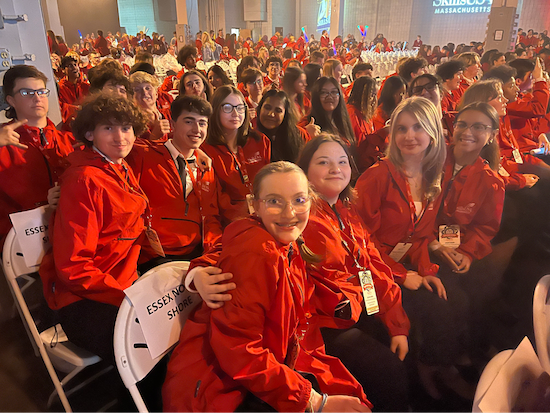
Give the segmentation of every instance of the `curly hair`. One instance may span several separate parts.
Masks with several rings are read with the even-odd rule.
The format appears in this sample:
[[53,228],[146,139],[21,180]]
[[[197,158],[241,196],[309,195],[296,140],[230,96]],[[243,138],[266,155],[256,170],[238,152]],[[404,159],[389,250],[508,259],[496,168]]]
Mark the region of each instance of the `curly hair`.
[[87,146],[94,144],[86,139],[86,134],[95,130],[98,125],[132,125],[136,137],[144,132],[147,126],[147,118],[132,101],[122,97],[118,97],[111,94],[100,93],[96,95],[92,95],[83,103],[82,108],[77,114],[76,118],[72,124],[72,131],[76,139],[82,142]]

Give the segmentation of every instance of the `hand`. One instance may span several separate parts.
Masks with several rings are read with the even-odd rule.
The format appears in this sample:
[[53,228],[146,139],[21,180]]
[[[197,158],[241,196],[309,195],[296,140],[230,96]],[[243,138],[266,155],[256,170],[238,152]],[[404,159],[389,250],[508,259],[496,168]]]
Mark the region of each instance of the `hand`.
[[523,174],[524,178],[525,177],[527,184],[526,182],[526,187],[529,188],[533,187],[537,182],[538,182],[539,178],[537,175],[531,174]]
[[[322,412],[371,412],[370,408],[361,402],[357,397],[340,395],[328,396]],[[318,412],[318,409],[314,410]]]
[[532,73],[533,80],[534,79],[538,79],[543,77],[543,71],[542,66],[541,59],[537,57],[535,63],[535,67]]
[[54,187],[50,188],[48,191],[48,195],[47,197],[48,201],[48,205],[51,210],[56,210],[57,207],[59,202],[60,192],[60,187],[59,187],[57,182],[56,182]]
[[214,267],[203,267],[205,268],[196,269],[195,277],[193,278],[193,282],[197,291],[209,308],[216,309],[221,307],[233,297],[229,294],[222,294],[228,291],[235,289],[237,284],[231,283],[218,284],[224,281],[231,279],[234,276],[230,273],[222,273],[221,269]]
[[538,138],[539,146],[539,148],[544,148],[544,155],[548,155],[550,152],[550,143],[547,138],[546,135],[547,134],[541,133]]
[[454,271],[458,271],[458,263],[455,259],[455,250],[451,248],[441,245],[439,248],[433,251],[434,254],[439,257],[446,261],[450,268]]
[[456,261],[458,267],[456,271],[454,271],[454,272],[462,274],[468,272],[470,268],[472,260],[467,256],[456,251],[455,252],[455,263]]
[[305,129],[311,137],[312,138],[313,138],[317,136],[321,133],[321,127],[315,124],[315,120],[312,116],[311,119],[308,125],[305,126]]
[[14,122],[14,123],[6,125],[0,128],[0,147],[9,145],[17,147],[21,149],[26,149],[29,147],[20,143],[19,140],[20,136],[15,130],[26,123],[27,123],[27,119],[22,119],[24,120]]
[[403,284],[407,289],[412,290],[418,290],[422,284],[423,280],[423,276],[422,278],[416,271],[407,271],[407,274],[405,280]]
[[249,116],[251,120],[255,118],[257,116],[256,109],[254,108],[249,108]]
[[436,290],[439,297],[444,299],[447,300],[446,290],[445,289],[442,282],[441,281],[438,277],[432,276],[424,276],[422,282],[423,285],[428,291],[433,292],[433,290],[432,285],[436,287]]
[[153,140],[158,140],[162,138],[165,134],[170,133],[170,124],[168,120],[164,119],[155,119],[152,123],[151,131],[151,135]]
[[212,160],[203,150],[199,149],[196,150],[197,161],[197,165],[200,170],[204,172],[209,170],[212,166]]
[[409,350],[408,344],[408,340],[407,336],[403,335],[398,335],[391,338],[390,350],[398,356],[401,361],[403,361]]

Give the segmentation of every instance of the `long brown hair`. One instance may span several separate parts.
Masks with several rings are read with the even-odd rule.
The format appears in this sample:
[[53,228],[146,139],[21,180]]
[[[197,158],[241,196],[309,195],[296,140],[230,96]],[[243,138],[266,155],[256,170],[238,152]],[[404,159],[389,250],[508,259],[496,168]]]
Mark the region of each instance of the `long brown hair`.
[[479,81],[468,87],[464,93],[457,108],[460,111],[469,104],[476,102],[484,102],[486,103],[498,97],[501,89],[502,89],[502,81],[498,79],[489,79],[485,80]]
[[408,112],[417,119],[421,126],[431,138],[431,141],[422,160],[422,169],[424,193],[424,197],[429,201],[435,199],[441,190],[441,177],[444,165],[446,154],[446,146],[440,116],[437,109],[433,103],[425,98],[416,96],[404,100],[397,107],[392,114],[390,121],[390,140],[387,152],[387,157],[398,170],[402,170],[403,162],[403,158],[399,149],[395,143],[396,128],[397,120],[401,113]]
[[[253,195],[256,200],[260,199],[260,194],[262,183],[266,177],[275,173],[296,173],[302,176],[308,181],[303,170],[295,164],[287,161],[278,161],[266,165],[259,170],[254,179],[253,186]],[[323,258],[314,253],[306,246],[301,233],[296,241],[299,247],[302,258],[309,264],[314,264],[319,263]],[[308,195],[311,199],[312,206],[316,200],[315,192],[313,191],[308,182]]]

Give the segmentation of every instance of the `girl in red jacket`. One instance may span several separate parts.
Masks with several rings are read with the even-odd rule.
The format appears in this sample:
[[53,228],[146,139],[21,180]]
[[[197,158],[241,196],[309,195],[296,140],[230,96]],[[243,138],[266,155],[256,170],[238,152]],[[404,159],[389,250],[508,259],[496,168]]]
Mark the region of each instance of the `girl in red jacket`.
[[113,330],[118,309],[124,297],[124,289],[130,286],[137,278],[137,262],[140,251],[138,239],[144,230],[144,214],[149,202],[124,159],[131,150],[137,134],[145,129],[146,119],[134,104],[123,98],[110,95],[99,95],[87,103],[77,115],[73,128],[74,135],[87,146],[83,151],[73,153],[68,157],[71,165],[62,176],[59,205],[53,219],[52,248],[44,258],[40,270],[46,300],[51,309],[58,310],[60,323],[71,342],[96,354],[108,361],[113,361]]
[[[301,341],[308,330],[308,323],[317,317],[334,313],[338,301],[322,302],[313,295],[314,285],[305,273],[305,261],[316,261],[315,257],[299,239],[307,224],[312,195],[309,191],[307,179],[298,167],[286,162],[277,162],[263,168],[254,179],[254,208],[258,218],[248,218],[229,224],[223,236],[223,247],[218,263],[221,268],[234,274],[234,278],[239,287],[233,294],[233,299],[221,309],[212,311],[205,303],[189,317],[182,331],[180,342],[171,357],[163,390],[163,406],[166,411],[296,411],[369,411],[369,403],[360,386],[338,360],[319,351],[312,353],[302,350]],[[312,381],[307,380],[303,375],[308,375]]]
[[[390,269],[382,260],[354,206],[349,202],[357,196],[350,183],[352,173],[349,150],[339,138],[325,133],[307,144],[302,152],[299,163],[320,198],[310,216],[309,222],[304,232],[304,239],[311,250],[322,258],[321,263],[308,267],[308,275],[328,284],[333,283],[346,292],[349,300],[351,320],[346,325],[340,317],[336,318],[336,327],[332,319],[311,328],[304,341],[306,345],[313,349],[326,345],[328,354],[338,357],[362,385],[377,411],[406,411],[408,407],[408,394],[407,375],[402,361],[408,352],[408,340],[409,322],[401,303],[401,290],[394,280]],[[360,278],[367,273],[372,277],[373,289],[364,298]],[[330,291],[318,289],[316,294],[323,294],[324,301],[330,299]],[[323,324],[332,328],[318,331]]]
[[256,174],[262,167],[270,162],[271,152],[271,145],[269,140],[266,136],[255,131],[250,128],[249,111],[241,92],[233,86],[226,85],[218,88],[214,94],[212,101],[213,110],[206,141],[201,147],[211,159],[217,177],[221,185],[221,189],[224,194],[219,203],[220,212],[224,220],[224,225],[234,220],[248,215],[246,200],[252,193],[252,183]]
[[439,205],[441,188],[441,175],[444,164],[446,148],[439,113],[431,102],[421,97],[413,97],[402,102],[393,112],[390,122],[390,139],[387,157],[364,172],[357,182],[358,199],[357,206],[365,224],[384,260],[391,268],[397,282],[402,286],[404,307],[419,335],[413,342],[419,349],[419,374],[429,394],[436,398],[441,397],[434,383],[434,374],[441,371],[449,379],[452,372],[449,368],[457,361],[463,349],[460,339],[466,328],[463,317],[467,304],[465,294],[451,282],[444,285],[438,276],[438,266],[431,262],[428,249]]

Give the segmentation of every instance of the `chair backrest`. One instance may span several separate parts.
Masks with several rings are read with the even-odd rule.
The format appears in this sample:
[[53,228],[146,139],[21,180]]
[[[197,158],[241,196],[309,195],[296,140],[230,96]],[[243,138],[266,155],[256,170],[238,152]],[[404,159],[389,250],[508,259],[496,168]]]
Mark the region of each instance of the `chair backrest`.
[[499,372],[502,367],[510,357],[514,350],[504,350],[492,358],[486,366],[483,371],[479,381],[477,385],[475,394],[474,399],[472,411],[475,412],[481,412],[479,407],[479,403],[485,394]]
[[[140,412],[147,411],[140,394],[137,390],[136,384],[143,379],[173,346],[165,349],[164,353],[157,357],[152,358],[146,343],[145,337],[132,302],[126,297],[119,309],[114,330],[114,348],[117,367],[125,386],[129,389]],[[168,281],[165,287],[168,292],[182,283],[189,267],[189,262],[175,261],[155,267],[138,279],[137,283],[148,277],[162,276],[161,270],[167,268],[175,269],[181,277],[176,281],[177,285],[172,282],[173,279]],[[185,290],[180,296],[184,300],[191,296],[193,304],[182,309],[177,315],[179,323],[172,323],[169,328],[177,328],[178,336],[185,321],[190,313],[201,301],[200,296],[189,292]]]
[[550,281],[550,275],[546,275],[540,279],[535,289],[533,304],[533,318],[535,341],[537,353],[541,364],[546,372],[550,373],[550,316],[550,305],[549,301]]
[[33,273],[38,271],[39,266],[28,267],[25,262],[21,248],[14,229],[12,227],[6,238],[2,255],[2,259],[5,267],[7,267],[9,274],[6,273],[6,276],[10,276],[15,279],[20,276]]

